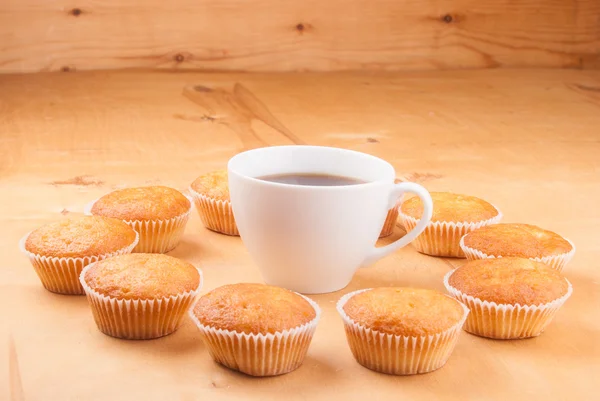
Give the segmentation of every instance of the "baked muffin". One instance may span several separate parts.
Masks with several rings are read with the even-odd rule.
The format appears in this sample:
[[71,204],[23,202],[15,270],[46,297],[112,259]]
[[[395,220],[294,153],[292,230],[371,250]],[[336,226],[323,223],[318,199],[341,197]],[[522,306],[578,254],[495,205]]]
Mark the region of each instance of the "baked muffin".
[[444,284],[451,295],[468,306],[471,312],[465,325],[465,330],[480,336],[499,339],[513,339],[533,337],[540,335],[551,321],[558,310],[572,293],[571,284],[557,271],[545,264],[529,259],[513,257],[474,260],[447,274],[444,279]]
[[191,317],[198,327],[211,355],[215,361],[229,368],[254,376],[270,376],[283,374],[295,370],[302,364],[320,316],[320,309],[317,304],[308,298],[283,288],[261,284],[246,284],[242,283],[222,286],[202,296],[190,312]]
[[194,180],[190,187],[190,191],[202,222],[205,227],[211,230],[221,233],[238,237],[239,233],[234,218],[230,198],[228,184],[228,174],[226,170],[218,170],[203,175]]
[[111,336],[126,339],[149,339],[161,337],[173,333],[181,324],[186,312],[196,298],[202,285],[202,273],[188,262],[166,255],[138,253],[118,256],[88,265],[81,273],[80,280],[89,301],[95,321],[101,332]]
[[400,205],[396,204],[393,208],[388,211],[385,221],[380,234],[378,238],[383,238],[388,236],[392,234],[397,222],[399,212],[398,209]]
[[90,263],[120,254],[130,253],[138,241],[138,235],[132,228],[120,220],[101,216],[79,216],[71,217],[47,224],[33,231],[24,237],[20,243],[21,250],[27,255],[43,285],[49,291],[62,294],[85,294],[79,282],[79,275],[84,267]]
[[527,258],[547,264],[560,272],[572,258],[575,252],[575,246],[570,241],[551,231],[529,224],[497,224],[481,228],[466,235],[461,239],[460,245],[469,260],[509,256]]
[[392,287],[383,287],[352,292],[342,297],[337,304],[337,309],[344,322],[347,339],[351,350],[358,363],[372,370],[384,373],[398,375],[406,375],[429,372],[441,368],[450,357],[469,311],[463,304],[437,291],[424,289]]
[[191,201],[180,192],[172,188],[161,186],[140,187],[128,188],[114,191],[96,200],[89,208],[89,214],[111,217],[120,219],[131,225],[140,235],[139,242],[133,252],[148,253],[165,253],[173,249],[178,245],[183,234],[191,211]]
[[[503,215],[496,207],[484,200],[473,196],[457,194],[446,192],[430,192],[433,203],[433,215],[431,221],[426,228],[412,243],[419,252],[434,256],[457,257],[464,258],[465,256],[459,244],[461,237],[467,233],[478,228],[499,222]],[[414,229],[423,213],[423,204],[419,197],[411,197],[402,203],[399,214],[402,222],[407,231]]]
[[[383,226],[380,234],[379,238],[383,238],[388,236],[392,234],[396,225],[398,219],[399,209],[400,205],[401,205],[404,198],[404,193],[398,199],[397,203],[388,212]],[[397,178],[394,182],[397,184],[403,182]]]

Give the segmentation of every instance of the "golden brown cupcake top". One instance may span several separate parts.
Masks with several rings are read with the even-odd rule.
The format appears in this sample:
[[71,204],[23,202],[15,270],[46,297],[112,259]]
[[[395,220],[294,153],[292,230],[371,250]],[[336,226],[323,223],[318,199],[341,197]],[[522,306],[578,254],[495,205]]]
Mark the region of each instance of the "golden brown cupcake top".
[[[433,203],[433,215],[431,221],[464,222],[476,222],[488,220],[495,217],[499,214],[497,209],[492,205],[486,201],[473,196],[443,192],[430,192]],[[413,196],[402,203],[401,208],[402,213],[419,220],[423,212],[423,203],[419,197]]]
[[102,260],[93,265],[85,274],[84,279],[89,287],[101,294],[119,299],[149,299],[164,298],[195,290],[200,286],[200,275],[197,269],[189,263],[174,257],[162,254],[152,254],[136,253],[122,255]]
[[118,218],[124,220],[161,220],[170,219],[182,215],[190,210],[191,204],[189,200],[180,192],[172,188],[161,186],[149,186],[147,187],[141,187],[127,188],[114,191],[102,197],[95,202],[91,210],[91,214]]
[[453,272],[448,281],[450,285],[463,293],[485,301],[501,304],[539,305],[551,302],[565,295],[568,291],[568,284],[565,278],[557,271],[543,263],[524,258],[509,257],[474,260],[467,263]]
[[218,170],[200,176],[191,184],[191,188],[196,192],[202,195],[218,200],[229,201],[230,197],[228,183],[228,174],[226,170]]
[[206,294],[199,299],[194,309],[193,313],[203,325],[218,329],[257,334],[263,334],[279,332],[301,326],[315,319],[316,315],[315,310],[307,300],[292,291],[278,287],[261,284],[254,284],[242,283],[222,286]]
[[68,218],[47,224],[31,232],[25,242],[25,250],[42,256],[53,257],[74,257],[99,256],[114,252],[132,245],[136,237],[136,233],[131,227],[121,220],[99,216],[79,216]]
[[515,224],[508,223],[504,224],[496,224],[480,228],[471,232],[464,237],[464,245],[484,253],[491,256],[515,256],[527,258],[531,258],[557,255],[566,253],[572,250],[572,246],[566,239],[555,233],[533,225],[525,224]]
[[343,307],[344,312],[354,321],[367,328],[388,334],[407,336],[423,336],[442,332],[454,326],[463,318],[465,311],[459,302],[437,291],[424,289],[393,287],[382,287],[365,291],[351,297]]

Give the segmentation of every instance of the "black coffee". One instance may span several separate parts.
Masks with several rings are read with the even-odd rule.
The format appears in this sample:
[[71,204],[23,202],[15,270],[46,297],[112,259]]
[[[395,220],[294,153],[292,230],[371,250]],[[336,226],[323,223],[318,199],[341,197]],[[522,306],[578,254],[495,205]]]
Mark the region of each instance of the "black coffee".
[[333,175],[310,173],[292,173],[288,174],[280,174],[257,177],[258,179],[271,182],[294,185],[309,186],[341,186],[354,185],[366,183],[366,181],[351,177]]

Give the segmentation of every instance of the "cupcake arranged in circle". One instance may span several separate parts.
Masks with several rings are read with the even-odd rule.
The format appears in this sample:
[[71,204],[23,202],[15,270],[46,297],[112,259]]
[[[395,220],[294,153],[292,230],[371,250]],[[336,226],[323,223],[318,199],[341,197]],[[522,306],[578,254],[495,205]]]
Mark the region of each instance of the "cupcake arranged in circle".
[[384,224],[380,233],[379,238],[383,238],[388,236],[392,234],[397,222],[399,211],[398,209],[401,203],[397,203],[393,208],[388,211]]
[[211,230],[228,235],[239,236],[232,209],[230,198],[228,183],[228,174],[226,170],[218,170],[203,175],[194,180],[190,187],[190,191],[202,222],[205,227]]
[[130,253],[138,243],[138,235],[131,227],[120,220],[101,216],[80,216],[65,219],[44,225],[28,234],[20,241],[20,249],[27,255],[43,285],[49,291],[62,294],[85,294],[79,280],[79,276],[83,268],[91,263],[117,255]]
[[272,376],[288,373],[298,368],[302,364],[320,317],[320,309],[316,303],[308,298],[283,288],[261,284],[246,284],[242,283],[222,286],[202,296],[190,312],[191,319],[195,322],[212,357],[216,362],[234,370],[253,376]]
[[529,224],[521,224],[508,223],[493,225],[476,230],[466,235],[460,240],[460,245],[469,260],[510,256],[527,258],[547,264],[560,272],[572,258],[575,252],[575,247],[573,243],[554,232]]
[[467,305],[471,312],[465,325],[465,330],[479,336],[498,339],[517,339],[539,336],[552,320],[559,309],[572,294],[572,285],[557,271],[543,263],[524,258],[510,257],[501,257],[471,261],[446,275],[444,279],[444,283],[449,293],[458,300]]
[[188,262],[167,255],[137,253],[118,256],[91,264],[84,268],[80,276],[80,281],[89,301],[95,321],[100,331],[110,336],[125,339],[153,339],[173,333],[180,326],[187,311],[195,300],[202,286],[202,273]]
[[[502,214],[495,206],[484,200],[473,196],[457,194],[446,192],[430,192],[433,203],[433,215],[431,221],[426,228],[412,243],[419,252],[433,256],[456,257],[465,258],[464,253],[460,246],[460,239],[469,232],[482,227],[497,223],[502,219]],[[407,231],[414,229],[419,221],[423,211],[423,204],[419,197],[411,197],[402,203],[399,214],[402,222]]]
[[139,242],[133,252],[140,253],[165,253],[172,250],[178,245],[183,234],[191,211],[191,201],[184,195],[175,189],[163,186],[147,186],[121,189],[108,193],[91,204],[86,212],[93,215],[111,217],[120,219],[132,226],[139,235]]
[[[398,200],[394,206],[394,207],[388,210],[384,224],[380,233],[379,238],[383,238],[388,236],[392,234],[398,220],[399,208],[401,204],[404,197],[404,194],[398,198]],[[396,184],[402,182],[401,180],[397,179],[394,181]]]
[[442,367],[447,361],[453,351],[469,310],[460,302],[437,291],[424,289],[392,287],[383,287],[352,292],[342,297],[337,304],[337,309],[343,320],[347,338],[351,351],[358,363],[371,370],[394,375],[407,375],[431,372]]

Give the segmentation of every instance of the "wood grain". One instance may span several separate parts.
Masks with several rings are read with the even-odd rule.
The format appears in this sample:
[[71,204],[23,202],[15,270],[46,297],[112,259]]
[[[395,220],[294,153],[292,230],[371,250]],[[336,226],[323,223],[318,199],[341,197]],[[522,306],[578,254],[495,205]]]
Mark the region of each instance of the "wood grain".
[[24,401],[25,399],[23,392],[19,367],[18,357],[14,341],[15,340],[10,336],[8,346],[8,354],[9,376],[9,386],[10,401]]
[[[191,85],[183,88],[183,95],[209,112],[209,116],[205,113],[200,119],[224,124],[237,133],[246,149],[267,146],[266,142],[256,135],[252,128],[252,120],[259,120],[276,130],[295,144],[304,144],[304,142],[289,130],[273,116],[266,106],[250,91],[241,84],[236,82],[231,93],[222,88],[211,88],[201,85]],[[178,115],[183,119],[199,120],[197,118]]]
[[[258,74],[134,72],[86,72],[71,74],[0,75],[0,191],[4,196],[0,215],[0,251],[3,256],[0,284],[0,361],[0,399],[55,400],[289,400],[522,400],[591,400],[596,397],[600,355],[600,294],[599,245],[600,211],[597,206],[600,186],[600,71],[546,70],[486,70],[419,73]],[[18,238],[41,224],[80,213],[87,202],[115,188],[154,183],[185,189],[197,175],[224,166],[229,158],[249,145],[239,126],[247,126],[256,140],[269,145],[291,144],[288,130],[305,143],[343,147],[377,155],[393,163],[399,179],[420,182],[430,190],[449,190],[477,195],[501,207],[507,222],[526,222],[546,227],[573,240],[578,251],[565,272],[575,292],[542,337],[519,341],[492,341],[463,333],[448,364],[435,373],[411,377],[392,377],[365,370],[352,359],[334,304],[342,294],[361,288],[390,285],[413,286],[443,290],[442,276],[463,260],[431,258],[407,247],[356,274],[349,287],[339,292],[313,296],[324,311],[304,366],[289,375],[263,380],[242,376],[214,364],[190,321],[170,337],[147,342],[119,341],[99,333],[84,297],[54,295],[44,290],[26,258],[17,249]],[[262,282],[240,239],[204,230],[196,213],[191,218],[181,245],[170,253],[204,269],[205,291],[231,282]],[[184,92],[191,87],[211,88],[219,97],[192,101]],[[398,229],[381,243],[386,244],[404,234]],[[235,95],[235,86],[245,88],[241,99]],[[239,121],[240,125],[223,124],[218,121]]]
[[101,1],[87,0],[4,0],[0,6],[0,72],[73,71],[77,70],[139,68],[264,71],[402,70],[519,67],[600,68],[600,3],[596,0],[427,0],[315,0],[297,1],[275,0],[105,0]]

